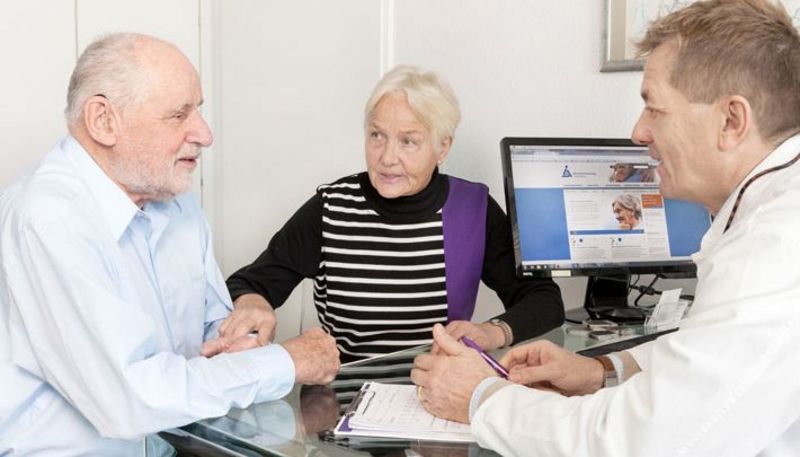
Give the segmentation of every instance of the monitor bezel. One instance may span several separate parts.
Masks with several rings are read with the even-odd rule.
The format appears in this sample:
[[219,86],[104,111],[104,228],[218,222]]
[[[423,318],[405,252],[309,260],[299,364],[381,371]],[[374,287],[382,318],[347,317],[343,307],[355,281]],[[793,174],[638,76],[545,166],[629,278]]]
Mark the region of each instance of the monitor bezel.
[[523,265],[521,255],[521,248],[514,193],[514,180],[511,162],[511,152],[512,146],[545,146],[568,147],[572,146],[619,147],[640,150],[644,147],[633,143],[630,139],[620,138],[592,138],[584,137],[578,138],[556,137],[503,137],[500,143],[506,210],[511,225],[515,263],[515,269],[518,276],[552,278],[578,276],[613,276],[635,274],[659,274],[673,278],[690,278],[696,276],[696,266],[692,260],[661,262],[645,262],[635,265],[602,265],[592,266],[584,264],[574,264],[569,268],[531,268]]

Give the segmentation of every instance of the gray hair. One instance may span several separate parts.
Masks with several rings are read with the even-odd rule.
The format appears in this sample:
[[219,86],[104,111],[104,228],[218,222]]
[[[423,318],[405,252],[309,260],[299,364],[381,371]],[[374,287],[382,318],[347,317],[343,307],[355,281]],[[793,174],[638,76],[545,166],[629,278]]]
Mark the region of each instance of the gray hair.
[[365,129],[372,118],[373,111],[376,106],[385,95],[395,93],[405,93],[411,110],[421,123],[427,127],[432,133],[434,145],[438,146],[440,142],[447,138],[453,139],[461,117],[459,105],[457,98],[451,87],[432,72],[422,72],[416,67],[400,65],[386,73],[374,89],[365,107]]
[[133,33],[116,33],[103,36],[92,42],[79,57],[70,79],[67,96],[67,104],[65,110],[65,118],[69,127],[75,127],[82,118],[85,103],[91,96],[102,95],[122,111],[132,104],[141,101],[147,73],[142,70],[135,48],[143,41],[156,39],[145,35]]
[[639,198],[631,194],[622,194],[617,196],[612,203],[612,208],[614,204],[618,204],[628,210],[633,211],[636,218],[641,220],[642,214],[642,209],[641,204]]

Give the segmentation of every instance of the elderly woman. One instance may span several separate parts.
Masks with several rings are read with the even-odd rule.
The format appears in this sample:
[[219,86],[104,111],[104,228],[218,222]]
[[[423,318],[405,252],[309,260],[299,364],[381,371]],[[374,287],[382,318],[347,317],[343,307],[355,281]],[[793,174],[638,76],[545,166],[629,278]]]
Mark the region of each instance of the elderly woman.
[[[489,350],[544,333],[563,322],[563,309],[559,288],[550,280],[516,278],[509,222],[500,207],[488,194],[488,187],[442,174],[438,169],[449,154],[460,115],[456,94],[435,75],[401,65],[384,75],[367,102],[365,113],[366,171],[345,177],[321,186],[272,239],[264,252],[252,263],[233,274],[227,281],[236,309],[221,329],[223,335],[235,335],[258,328],[262,345],[271,337],[275,323],[273,307],[280,306],[303,278],[314,278],[314,298],[320,323],[337,341],[343,361],[355,360],[431,342],[434,323],[447,323],[448,332],[457,337],[467,335]],[[478,287],[481,280],[498,294],[507,311],[486,323],[471,323]]]
[[637,228],[641,222],[642,212],[641,204],[639,198],[631,194],[621,194],[612,202],[612,210],[617,221],[621,229],[630,230]]

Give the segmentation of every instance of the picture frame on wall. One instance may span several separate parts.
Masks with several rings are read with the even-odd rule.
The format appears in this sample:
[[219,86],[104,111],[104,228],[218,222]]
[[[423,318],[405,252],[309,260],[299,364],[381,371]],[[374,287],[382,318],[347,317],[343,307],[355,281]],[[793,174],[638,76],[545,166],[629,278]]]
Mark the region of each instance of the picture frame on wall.
[[[696,0],[605,0],[605,21],[603,45],[603,56],[601,68],[601,72],[624,71],[642,71],[644,59],[638,59],[633,43],[642,38],[649,24],[654,20],[659,17],[686,6]],[[780,0],[791,16],[796,27],[800,28],[800,0]]]

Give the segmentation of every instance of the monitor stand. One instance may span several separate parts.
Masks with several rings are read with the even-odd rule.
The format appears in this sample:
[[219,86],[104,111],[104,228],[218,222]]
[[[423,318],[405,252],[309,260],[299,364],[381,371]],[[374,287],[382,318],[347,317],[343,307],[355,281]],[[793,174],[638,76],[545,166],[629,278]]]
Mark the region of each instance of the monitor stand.
[[587,318],[594,319],[605,319],[620,323],[642,324],[647,314],[642,309],[629,306],[628,302],[630,274],[625,274],[619,275],[589,276],[588,280],[583,309],[567,311],[567,320],[571,322],[581,322]]

